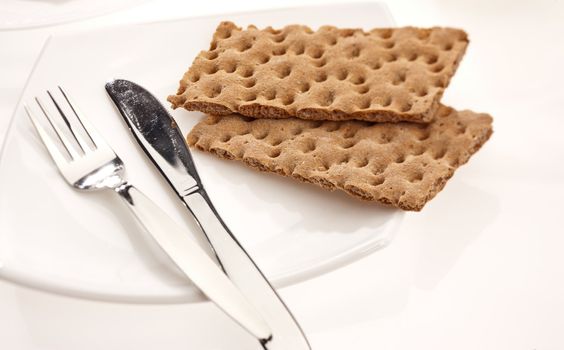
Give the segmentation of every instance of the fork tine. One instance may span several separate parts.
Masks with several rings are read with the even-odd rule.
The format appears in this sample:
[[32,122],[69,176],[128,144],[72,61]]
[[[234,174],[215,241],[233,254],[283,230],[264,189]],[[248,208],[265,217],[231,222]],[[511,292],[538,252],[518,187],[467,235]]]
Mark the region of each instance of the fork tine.
[[51,116],[42,103],[38,97],[34,97],[41,110],[49,122],[49,123],[54,130],[59,139],[62,143],[64,147],[67,151],[71,158],[71,159],[75,159],[79,157],[78,153],[75,150],[65,135],[61,131],[59,127],[56,124]]
[[86,117],[80,113],[78,108],[73,102],[71,98],[61,86],[58,86],[58,88],[66,100],[68,104],[88,136],[96,148],[106,145],[104,140],[97,132]]
[[77,133],[76,133],[74,128],[56,100],[55,99],[49,90],[47,90],[47,93],[55,106],[60,115],[70,131],[72,135],[77,142],[83,153],[84,153],[89,149],[88,145],[84,139]]
[[28,107],[28,106],[24,104],[24,108],[27,114],[39,136],[42,142],[47,149],[58,168],[61,169],[67,162],[56,146],[52,139],[41,125],[37,120]]

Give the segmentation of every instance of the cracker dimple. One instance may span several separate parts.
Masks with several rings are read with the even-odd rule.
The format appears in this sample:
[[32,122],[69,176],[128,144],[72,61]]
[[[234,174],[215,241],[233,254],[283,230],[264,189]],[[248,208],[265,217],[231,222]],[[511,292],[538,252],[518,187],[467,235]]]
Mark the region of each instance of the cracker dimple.
[[330,190],[340,189],[356,197],[366,200],[377,201],[406,210],[419,210],[442,189],[457,167],[465,163],[487,140],[492,132],[492,118],[488,115],[465,111],[460,112],[448,107],[440,105],[435,114],[435,120],[428,124],[400,123],[377,123],[357,121],[309,121],[292,118],[286,119],[258,119],[246,118],[236,114],[221,117],[209,116],[194,127],[187,137],[188,143],[197,149],[213,153],[223,158],[240,160],[252,167],[294,178],[304,182],[316,184]]
[[[208,51],[202,51],[185,74],[176,95],[168,97],[174,108],[183,107],[187,109],[226,114],[238,112],[247,101],[241,97],[249,87],[249,78],[253,78],[259,95],[268,90],[268,97],[286,90],[302,95],[293,97],[292,103],[284,103],[276,98],[256,99],[254,109],[242,108],[247,115],[256,118],[288,118],[344,120],[355,119],[378,122],[393,121],[429,122],[466,49],[468,41],[465,31],[448,28],[417,29],[412,27],[375,29],[368,32],[358,29],[340,29],[326,25],[314,31],[305,26],[293,25],[277,30],[270,28],[260,30],[253,26],[243,30],[230,22],[223,22],[218,27]],[[219,95],[208,91],[218,84],[225,87]],[[332,104],[323,91],[331,91],[335,98]],[[364,99],[358,99],[356,94],[364,94]]]

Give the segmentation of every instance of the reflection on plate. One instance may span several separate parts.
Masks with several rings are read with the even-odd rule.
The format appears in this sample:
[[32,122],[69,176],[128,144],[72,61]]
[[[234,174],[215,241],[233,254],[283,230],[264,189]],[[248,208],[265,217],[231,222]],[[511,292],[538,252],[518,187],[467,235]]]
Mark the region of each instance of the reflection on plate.
[[[30,286],[75,296],[130,302],[170,302],[199,300],[200,295],[175,269],[141,229],[121,203],[109,193],[76,193],[62,181],[19,106],[16,111],[0,162],[0,276]],[[276,26],[300,22],[315,27],[329,23],[345,27],[363,27],[388,26],[392,24],[386,9],[377,3],[358,6],[336,6],[220,16],[115,28],[102,31],[51,38],[38,61],[23,95],[23,102],[60,83],[66,88],[127,165],[127,177],[152,197],[177,220],[186,224],[196,239],[203,240],[175,195],[137,146],[104,91],[104,82],[113,78],[127,78],[148,88],[167,106],[166,96],[176,90],[178,79],[201,48],[205,48],[218,22],[227,19],[243,25]],[[386,245],[392,237],[402,217],[401,211],[355,200],[343,193],[331,193],[285,178],[258,173],[234,162],[222,161],[200,152],[194,152],[194,158],[211,198],[226,222],[275,286],[289,285],[339,267]],[[200,118],[200,114],[177,110],[172,112],[185,133]]]

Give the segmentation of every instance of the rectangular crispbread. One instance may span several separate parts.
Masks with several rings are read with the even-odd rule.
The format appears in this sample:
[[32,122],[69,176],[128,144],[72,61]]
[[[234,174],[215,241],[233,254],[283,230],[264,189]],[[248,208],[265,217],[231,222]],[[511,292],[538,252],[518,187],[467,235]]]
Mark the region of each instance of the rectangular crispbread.
[[411,27],[374,29],[367,32],[360,29],[340,29],[330,26],[324,26],[315,31],[305,26],[293,25],[277,30],[270,28],[260,30],[251,25],[245,31],[228,21],[218,26],[208,51],[201,51],[182,79],[176,95],[168,96],[173,108],[182,107],[215,115],[225,115],[236,113],[255,118],[285,118],[294,117],[313,120],[348,120],[353,119],[380,122],[408,121],[425,123],[430,121],[438,108],[440,99],[463,56],[468,43],[467,34],[462,30],[436,27],[425,29]]
[[492,118],[486,114],[480,114],[469,111],[458,111],[440,104],[433,122],[428,124],[402,123],[375,123],[359,121],[310,121],[293,118],[289,119],[254,119],[235,114],[222,117],[208,116],[194,127],[188,136],[188,143],[195,148],[215,154],[222,158],[239,160],[256,169],[295,178],[302,181],[319,185],[328,190],[341,189],[356,197],[366,200],[377,201],[407,210],[421,210],[425,204],[439,192],[458,167],[466,162],[488,139],[492,132]]

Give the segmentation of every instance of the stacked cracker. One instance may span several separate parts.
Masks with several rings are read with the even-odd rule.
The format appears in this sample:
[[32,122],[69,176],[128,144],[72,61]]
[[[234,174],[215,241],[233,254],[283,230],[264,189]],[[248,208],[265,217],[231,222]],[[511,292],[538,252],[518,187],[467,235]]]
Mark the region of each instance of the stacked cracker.
[[305,26],[287,26],[280,30],[269,28],[262,30],[250,25],[245,31],[230,22],[223,22],[217,28],[209,50],[200,53],[182,79],[177,94],[168,98],[174,106],[208,113],[207,117],[195,126],[188,136],[188,144],[227,159],[236,159],[259,170],[277,173],[332,190],[337,188],[361,199],[377,201],[407,210],[419,210],[442,189],[457,167],[463,164],[485,143],[492,133],[492,119],[489,115],[455,110],[440,104],[440,99],[467,48],[468,40],[465,31],[447,28],[420,29],[411,27],[378,29],[367,32],[357,29],[342,29],[326,26],[315,32]]

